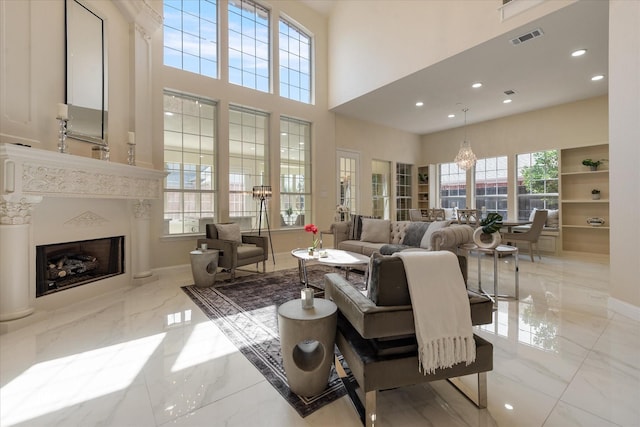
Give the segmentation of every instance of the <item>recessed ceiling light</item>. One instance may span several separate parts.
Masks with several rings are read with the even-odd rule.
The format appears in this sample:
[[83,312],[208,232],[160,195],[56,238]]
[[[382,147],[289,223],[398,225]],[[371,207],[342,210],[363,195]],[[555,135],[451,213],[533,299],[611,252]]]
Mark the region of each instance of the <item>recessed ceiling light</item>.
[[472,84],[472,88],[478,88],[482,87],[482,83],[481,82],[477,82]]
[[287,136],[287,133],[285,132],[281,132],[281,136]]
[[588,51],[585,49],[580,49],[572,52],[571,55],[573,57],[578,57],[583,55]]
[[596,75],[591,78],[592,81],[598,81],[604,79],[604,75]]
[[511,103],[513,101],[510,99],[504,99],[503,102],[505,104]]
[[508,410],[513,410],[514,408],[511,404],[507,403],[505,403],[504,407]]
[[168,116],[173,116],[173,113],[171,112],[165,112],[165,115]]
[[420,101],[419,101],[415,103],[416,107],[422,107],[424,104],[424,102]]
[[450,114],[449,113],[448,118],[454,118],[455,116],[455,114]]

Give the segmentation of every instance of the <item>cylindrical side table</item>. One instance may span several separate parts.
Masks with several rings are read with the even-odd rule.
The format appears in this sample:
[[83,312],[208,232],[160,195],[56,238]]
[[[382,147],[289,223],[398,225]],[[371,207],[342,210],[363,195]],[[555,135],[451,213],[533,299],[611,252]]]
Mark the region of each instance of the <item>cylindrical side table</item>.
[[337,306],[331,301],[323,299],[315,299],[313,308],[303,310],[300,298],[283,304],[278,308],[278,319],[283,362],[290,389],[295,393],[302,396],[314,396],[322,392],[327,386],[331,367],[334,357],[334,344],[337,321]]
[[195,250],[190,252],[190,256],[193,279],[196,287],[210,287],[215,283],[215,279],[218,266],[219,254],[219,250]]

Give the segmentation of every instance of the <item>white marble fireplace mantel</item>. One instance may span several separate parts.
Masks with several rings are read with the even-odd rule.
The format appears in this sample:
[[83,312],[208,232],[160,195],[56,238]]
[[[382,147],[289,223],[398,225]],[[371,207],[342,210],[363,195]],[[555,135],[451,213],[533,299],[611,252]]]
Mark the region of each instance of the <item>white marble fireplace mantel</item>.
[[[150,234],[149,208],[152,200],[162,198],[162,184],[166,172],[11,144],[0,143],[0,322],[21,318],[33,313],[35,299],[34,254],[34,228],[41,231],[45,227],[59,227],[60,221],[45,226],[36,222],[47,221],[49,215],[37,211],[39,205],[64,200],[64,207],[81,216],[88,217],[93,216],[92,205],[117,205],[116,211],[128,210],[129,219],[112,219],[108,226],[131,238],[130,253],[130,264],[126,279],[130,284],[133,280],[151,277],[149,256]],[[75,221],[76,231],[67,223],[69,233],[79,235],[96,232],[96,227],[83,227]]]

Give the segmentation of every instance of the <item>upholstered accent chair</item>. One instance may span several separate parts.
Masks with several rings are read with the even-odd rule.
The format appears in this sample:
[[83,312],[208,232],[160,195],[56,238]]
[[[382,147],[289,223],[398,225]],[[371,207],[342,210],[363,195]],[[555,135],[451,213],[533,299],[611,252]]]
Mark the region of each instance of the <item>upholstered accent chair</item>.
[[207,224],[206,229],[206,238],[197,241],[199,247],[203,242],[207,244],[209,249],[216,249],[221,251],[219,258],[218,267],[229,271],[231,275],[231,279],[235,279],[235,270],[239,267],[255,263],[258,271],[258,265],[261,261],[263,274],[266,270],[266,261],[268,258],[268,248],[269,242],[267,236],[262,236],[241,234],[239,224],[233,223],[226,224]]
[[533,250],[534,246],[540,261],[541,258],[537,243],[547,219],[548,211],[539,209],[535,211],[532,225],[526,232],[502,233],[502,240],[510,243],[517,242],[527,242],[529,246],[529,254],[532,262],[534,262]]

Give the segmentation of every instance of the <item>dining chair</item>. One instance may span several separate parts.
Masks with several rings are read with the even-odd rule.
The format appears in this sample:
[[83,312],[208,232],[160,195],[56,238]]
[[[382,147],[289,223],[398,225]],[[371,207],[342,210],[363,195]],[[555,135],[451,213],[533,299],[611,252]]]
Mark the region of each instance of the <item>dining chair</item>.
[[410,221],[424,221],[422,214],[422,211],[419,209],[409,209],[409,217]]
[[481,211],[478,209],[457,209],[457,219],[459,224],[466,224],[475,227],[479,226],[481,218]]
[[533,252],[533,248],[535,244],[535,249],[540,260],[541,260],[538,245],[538,241],[546,221],[548,214],[548,210],[537,209],[535,213],[532,224],[528,231],[522,232],[502,233],[502,240],[510,243],[517,242],[527,242],[529,245],[529,252],[532,263],[534,261]]

